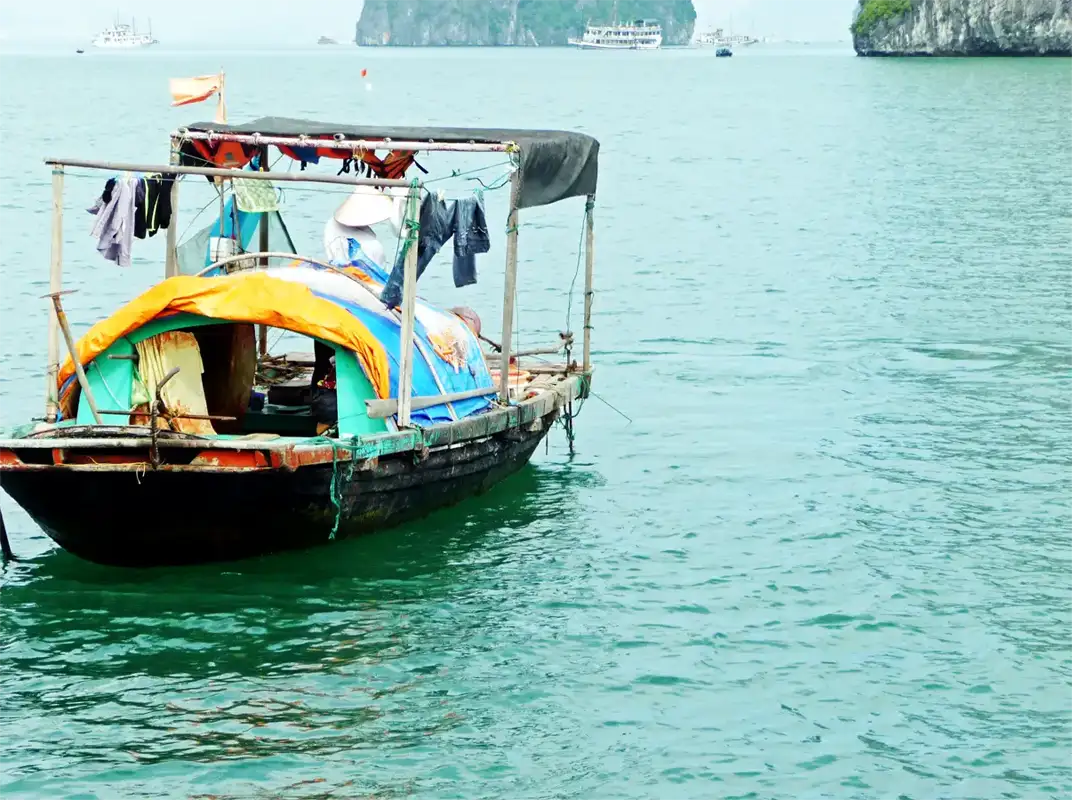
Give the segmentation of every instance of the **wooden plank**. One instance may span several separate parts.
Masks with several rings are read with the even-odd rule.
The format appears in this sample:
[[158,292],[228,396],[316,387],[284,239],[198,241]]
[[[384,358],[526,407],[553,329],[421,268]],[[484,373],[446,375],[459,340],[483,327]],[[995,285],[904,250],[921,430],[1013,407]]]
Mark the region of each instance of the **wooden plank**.
[[512,343],[517,274],[518,220],[518,206],[520,187],[520,168],[511,175],[511,187],[510,208],[507,226],[506,271],[504,285],[503,318],[502,326],[500,388],[499,393],[501,402],[509,404],[510,355]]
[[[55,166],[52,173],[52,224],[49,292],[54,295],[62,290],[63,201],[64,171],[63,166]],[[48,322],[46,408],[45,418],[47,423],[54,423],[58,416],[59,333],[59,327],[54,307],[50,304]]]
[[583,371],[587,373],[591,367],[591,322],[593,298],[594,258],[594,213],[595,195],[589,195],[587,199],[586,210],[585,279],[583,337]]

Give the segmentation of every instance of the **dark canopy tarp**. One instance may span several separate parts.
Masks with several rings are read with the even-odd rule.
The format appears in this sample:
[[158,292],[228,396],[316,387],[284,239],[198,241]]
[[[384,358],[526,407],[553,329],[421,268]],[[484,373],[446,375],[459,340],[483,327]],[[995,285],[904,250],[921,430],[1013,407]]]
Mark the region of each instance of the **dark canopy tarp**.
[[550,204],[570,197],[594,194],[597,186],[599,142],[586,134],[552,130],[530,130],[425,127],[377,127],[328,123],[286,118],[265,117],[240,125],[224,125],[207,122],[194,123],[186,128],[190,131],[291,136],[330,137],[338,133],[351,139],[414,141],[497,143],[514,142],[519,146],[521,179],[519,207],[524,208]]

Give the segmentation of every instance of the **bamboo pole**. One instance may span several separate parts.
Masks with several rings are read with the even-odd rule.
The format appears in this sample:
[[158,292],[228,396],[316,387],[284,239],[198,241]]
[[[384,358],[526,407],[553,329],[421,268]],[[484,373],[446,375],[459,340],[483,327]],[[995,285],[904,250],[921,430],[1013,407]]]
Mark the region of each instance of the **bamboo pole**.
[[500,399],[504,404],[509,404],[509,389],[510,355],[512,342],[516,285],[518,234],[518,204],[520,189],[520,170],[512,173],[511,180],[510,208],[507,226],[506,270],[504,284],[500,385],[499,393]]
[[[259,228],[259,248],[262,253],[269,252],[269,212],[262,212]],[[258,328],[258,349],[260,357],[266,355],[268,350],[268,327],[262,323]],[[261,151],[260,172],[268,172],[268,149],[266,145]],[[268,256],[262,256],[259,263],[263,269],[268,267]],[[221,99],[222,97],[222,81],[221,83]]]
[[76,345],[60,301],[61,292],[49,293],[52,300],[54,313],[66,343],[68,351],[73,362],[78,381],[82,390],[82,396],[89,406],[91,413],[96,424],[102,424],[102,420],[82,365],[78,357]]
[[[411,411],[427,408],[442,404],[448,405],[452,402],[487,396],[495,393],[495,389],[479,388],[452,393],[444,393],[434,396],[424,396],[411,399]],[[399,405],[397,400],[391,399],[365,400],[368,417],[374,419],[387,417],[397,412]]]
[[[54,165],[52,173],[52,224],[51,255],[49,293],[60,292],[62,282],[63,202],[64,168],[60,165]],[[46,372],[47,381],[46,392],[46,423],[55,423],[58,416],[59,333],[58,322],[54,309],[50,309],[48,321],[48,360]]]
[[167,231],[166,250],[165,279],[179,275],[177,252],[178,224],[179,192],[179,179],[174,178],[170,192],[171,215]]
[[229,141],[260,146],[265,145],[292,147],[315,147],[349,152],[353,151],[385,149],[405,151],[509,152],[517,146],[514,142],[480,142],[394,141],[389,138],[372,139],[320,138],[311,135],[301,136],[278,136],[209,131],[191,131],[181,128],[171,135],[179,139]]
[[594,254],[594,212],[595,196],[589,194],[586,205],[586,238],[585,253],[586,257],[585,274],[584,311],[583,336],[583,356],[582,363],[584,373],[589,372],[591,368],[591,318],[593,298]]
[[359,185],[364,186],[409,188],[409,182],[402,180],[354,177],[350,175],[323,175],[314,173],[260,172],[244,170],[202,167],[141,164],[74,159],[51,159],[45,159],[45,164],[53,166],[63,166],[114,171],[128,171],[132,172],[184,174],[226,178],[240,177],[245,180],[270,180],[274,182],[304,182],[334,184],[353,186]]
[[406,238],[415,237],[408,243],[404,264],[401,328],[397,423],[400,428],[408,427],[410,423],[412,388],[413,350],[417,271],[417,257],[418,245],[413,227],[408,223],[417,219],[417,198],[418,190],[415,186],[411,190],[407,204],[407,215]]

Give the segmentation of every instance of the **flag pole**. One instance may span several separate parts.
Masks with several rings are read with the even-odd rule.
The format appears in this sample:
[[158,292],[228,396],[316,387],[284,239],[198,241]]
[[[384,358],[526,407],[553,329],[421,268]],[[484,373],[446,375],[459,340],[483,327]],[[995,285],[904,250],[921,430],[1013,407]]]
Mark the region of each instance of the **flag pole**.
[[222,65],[219,74],[219,85],[217,111],[215,122],[222,124],[226,124],[227,120],[227,116],[225,98],[225,75]]

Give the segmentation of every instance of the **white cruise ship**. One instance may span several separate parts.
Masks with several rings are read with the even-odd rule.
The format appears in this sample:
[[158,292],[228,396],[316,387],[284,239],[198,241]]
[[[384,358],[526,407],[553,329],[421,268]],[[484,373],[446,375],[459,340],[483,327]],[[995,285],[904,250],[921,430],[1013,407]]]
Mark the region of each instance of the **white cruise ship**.
[[662,28],[658,21],[639,19],[627,23],[595,26],[588,25],[582,39],[569,38],[568,44],[575,47],[598,49],[641,49],[645,50],[658,49],[662,46]]
[[148,33],[138,33],[134,24],[126,25],[117,21],[112,27],[101,32],[92,42],[93,47],[113,49],[125,49],[143,47],[159,43],[152,37],[151,22],[150,20]]
[[740,46],[747,46],[757,42],[759,40],[742,34],[724,34],[723,29],[718,28],[711,31],[698,33],[695,37],[694,43],[699,46],[727,47]]

